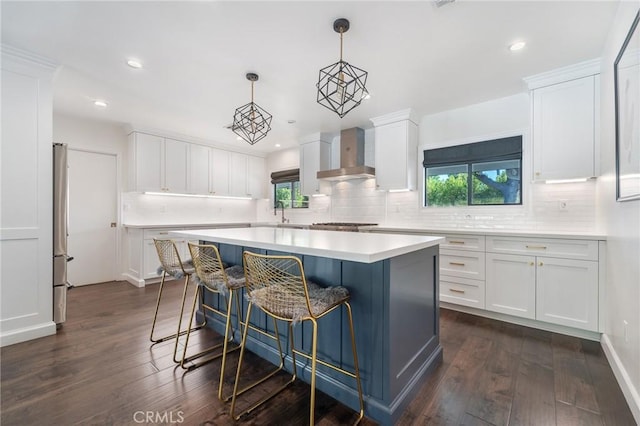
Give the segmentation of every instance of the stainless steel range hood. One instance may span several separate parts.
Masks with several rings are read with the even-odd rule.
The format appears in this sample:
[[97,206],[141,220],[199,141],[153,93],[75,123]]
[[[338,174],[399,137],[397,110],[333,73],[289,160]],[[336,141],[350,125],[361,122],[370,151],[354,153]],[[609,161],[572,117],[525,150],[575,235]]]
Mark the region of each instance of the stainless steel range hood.
[[375,176],[375,168],[364,165],[364,130],[360,128],[345,129],[341,131],[340,140],[340,168],[336,169],[317,172],[317,178],[325,180],[343,180],[361,178],[370,178]]

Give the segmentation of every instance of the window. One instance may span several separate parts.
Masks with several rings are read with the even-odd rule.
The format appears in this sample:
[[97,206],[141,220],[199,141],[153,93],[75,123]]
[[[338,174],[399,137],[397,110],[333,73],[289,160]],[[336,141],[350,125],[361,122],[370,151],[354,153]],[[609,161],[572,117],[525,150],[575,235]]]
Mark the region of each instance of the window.
[[308,197],[301,194],[300,190],[299,169],[293,169],[271,173],[271,181],[274,186],[274,192],[273,196],[274,202],[274,207],[280,207],[280,202],[286,208],[308,208]]
[[497,205],[505,205],[522,204],[522,185],[521,181],[522,161],[522,136],[512,137],[424,151],[425,188],[424,199],[424,206]]

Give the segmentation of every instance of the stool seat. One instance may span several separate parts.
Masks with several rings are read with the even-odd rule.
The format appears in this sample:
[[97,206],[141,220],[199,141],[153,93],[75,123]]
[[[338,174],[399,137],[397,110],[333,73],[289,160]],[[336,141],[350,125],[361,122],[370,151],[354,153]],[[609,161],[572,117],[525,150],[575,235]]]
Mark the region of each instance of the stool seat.
[[226,294],[229,289],[236,290],[244,287],[245,283],[244,268],[240,265],[236,265],[224,268],[224,275],[225,273],[228,281],[225,282],[222,270],[218,269],[201,266],[198,272],[194,277],[195,282],[199,285],[207,287],[209,289],[217,292]]
[[316,283],[306,280],[309,299],[309,305],[307,305],[307,300],[304,293],[292,294],[290,286],[275,284],[269,287],[265,287],[252,291],[248,299],[253,303],[262,309],[273,313],[282,318],[290,319],[294,322],[298,322],[306,318],[318,317],[335,306],[349,300],[349,291],[344,287],[339,286],[327,287],[321,287]]
[[195,273],[195,268],[191,259],[189,259],[182,262],[182,265],[176,264],[160,265],[157,270],[158,275],[161,275],[163,272],[177,279],[182,278],[185,274],[190,275]]

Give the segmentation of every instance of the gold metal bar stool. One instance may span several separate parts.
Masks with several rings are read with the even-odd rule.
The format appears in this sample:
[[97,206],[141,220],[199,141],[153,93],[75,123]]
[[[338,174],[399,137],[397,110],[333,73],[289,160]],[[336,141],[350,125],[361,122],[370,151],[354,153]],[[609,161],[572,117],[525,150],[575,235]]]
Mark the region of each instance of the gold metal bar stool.
[[[234,331],[231,322],[231,315],[234,299],[235,299],[238,329],[241,323],[242,314],[238,292],[245,284],[244,270],[242,266],[238,265],[225,268],[218,249],[215,245],[203,245],[188,243],[189,249],[195,269],[194,280],[198,286],[194,294],[189,324],[180,364],[182,368],[189,369],[195,368],[205,363],[222,356],[222,361],[218,397],[222,400],[223,383],[227,354],[239,348],[239,344],[229,348],[228,344],[233,341]],[[214,312],[224,318],[225,324],[224,342],[210,347],[187,357],[187,352],[191,328],[196,309],[196,304],[199,293],[203,313],[206,317],[206,311]],[[222,311],[206,303],[204,297],[204,291],[223,296],[225,300],[226,311]],[[193,363],[193,361],[215,351],[222,347],[222,351],[197,363]]]
[[[170,239],[154,239],[154,244],[156,248],[161,265],[158,270],[162,272],[162,276],[150,335],[150,339],[153,343],[157,343],[173,339],[177,340],[179,336],[185,334],[189,330],[181,330],[181,326],[188,285],[191,275],[195,272],[195,268],[190,260],[183,262],[180,257],[177,247],[174,241]],[[180,312],[178,322],[178,331],[173,334],[160,337],[154,337],[154,332],[157,320],[158,313],[162,297],[165,281],[167,275],[171,276],[177,279],[184,277],[185,279]],[[174,362],[178,363],[176,351],[176,345],[173,356]],[[197,324],[194,330],[200,328],[206,324]]]
[[[236,397],[241,393],[263,382],[274,374],[273,372],[238,392],[243,357],[246,346],[248,326],[244,327],[240,353],[230,411],[231,415],[236,421],[243,415],[253,410],[276,395],[297,378],[295,355],[301,355],[311,361],[310,405],[309,424],[314,425],[316,368],[318,363],[355,379],[358,391],[360,412],[354,424],[360,423],[364,413],[364,407],[351,307],[349,303],[349,294],[346,288],[338,286],[323,288],[316,284],[306,280],[302,263],[299,258],[292,256],[261,255],[245,251],[243,255],[248,303],[245,323],[249,325],[251,310],[254,305],[273,318],[275,324],[277,319],[288,323],[293,365],[293,374],[291,379],[283,386],[255,403],[239,414],[235,413]],[[330,312],[341,307],[345,307],[349,321],[354,367],[352,372],[317,358],[318,320]],[[293,324],[309,320],[312,324],[312,333],[311,354],[294,349]],[[277,340],[281,360],[284,360],[276,325],[274,339]]]

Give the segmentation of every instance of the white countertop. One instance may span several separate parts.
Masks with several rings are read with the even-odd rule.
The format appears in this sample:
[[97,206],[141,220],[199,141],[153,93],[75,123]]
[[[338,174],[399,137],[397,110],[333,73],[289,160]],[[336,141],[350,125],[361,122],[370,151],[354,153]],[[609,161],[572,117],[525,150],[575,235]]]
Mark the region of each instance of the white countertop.
[[562,231],[526,230],[512,230],[489,228],[437,228],[437,229],[425,227],[391,226],[372,226],[361,228],[366,231],[375,231],[401,233],[405,232],[412,233],[441,235],[446,234],[454,234],[458,235],[462,234],[477,235],[510,236],[523,236],[545,238],[579,239],[598,240],[606,240],[606,235],[594,232]]
[[372,263],[444,243],[444,238],[431,236],[348,232],[262,227],[250,228],[198,229],[169,232],[171,236],[215,242],[306,255],[366,263]]
[[182,229],[199,227],[197,228],[209,227],[213,228],[236,227],[247,227],[251,226],[251,222],[231,222],[227,223],[189,223],[179,224],[175,223],[169,224],[136,224],[126,223],[122,225],[123,227],[132,228],[154,229],[165,228],[180,228]]

